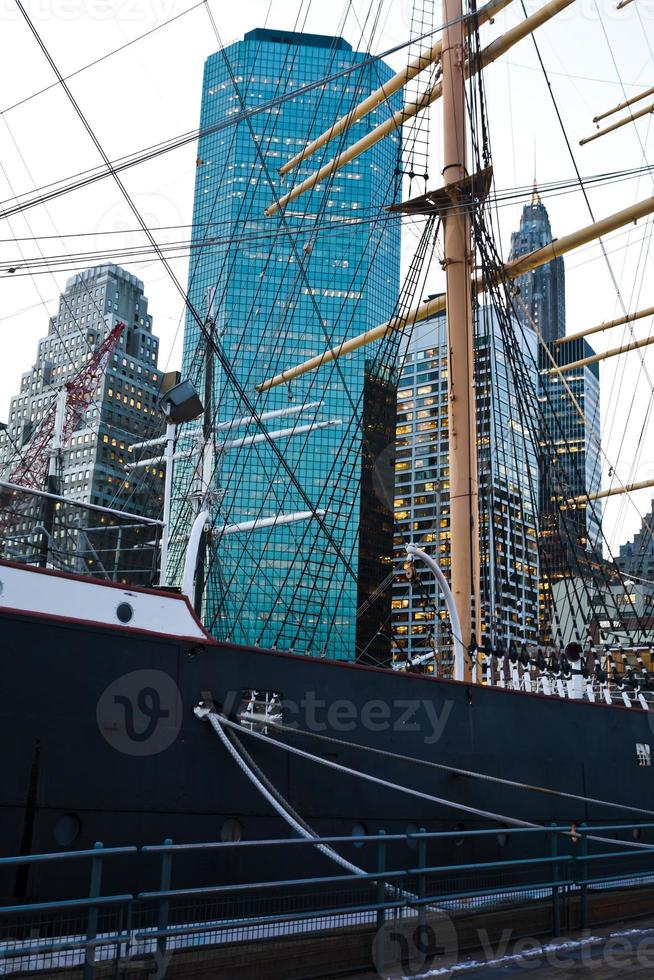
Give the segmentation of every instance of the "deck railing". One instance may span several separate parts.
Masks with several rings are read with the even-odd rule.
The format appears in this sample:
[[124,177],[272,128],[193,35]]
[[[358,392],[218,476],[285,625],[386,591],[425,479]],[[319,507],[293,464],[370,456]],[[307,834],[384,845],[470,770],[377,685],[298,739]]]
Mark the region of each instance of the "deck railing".
[[[104,847],[98,842],[92,849],[0,859],[0,877],[4,886],[22,868],[21,899],[5,900],[0,908],[0,974],[92,979],[113,966],[112,976],[128,976],[136,961],[148,961],[157,977],[164,978],[172,957],[179,952],[207,955],[207,950],[302,934],[366,928],[375,933],[370,956],[378,964],[386,962],[389,942],[400,927],[409,927],[438,945],[436,932],[459,915],[535,903],[547,903],[552,934],[561,933],[562,908],[574,894],[579,909],[578,924],[583,930],[589,923],[589,896],[608,889],[630,889],[654,882],[654,823],[618,823],[601,826],[563,825],[426,832],[420,829],[400,834],[212,842],[175,844],[169,839],[151,846]],[[310,853],[325,844],[369,870],[345,873],[322,856],[319,872],[276,878],[253,874],[253,869],[287,865],[313,867]],[[84,865],[88,884],[77,898],[57,899],[57,882],[65,882]],[[196,882],[198,867],[217,875],[206,884],[186,884],[190,860]],[[106,876],[113,883],[130,881],[131,889],[102,888]],[[521,855],[487,859],[490,850]],[[142,878],[156,881],[156,887],[137,889]],[[483,860],[473,860],[481,844],[486,852]],[[445,861],[430,859],[434,853],[449,855]],[[308,855],[300,863],[292,857],[299,851]],[[31,900],[32,887],[46,890]],[[237,868],[249,869],[238,881]],[[30,886],[26,868],[38,884]]]
[[[156,578],[162,521],[120,509],[119,505],[109,506],[76,500],[74,496],[56,496],[47,492],[19,486],[0,480],[0,559],[55,569],[79,575],[149,587]],[[133,503],[136,512],[141,502],[137,499]]]

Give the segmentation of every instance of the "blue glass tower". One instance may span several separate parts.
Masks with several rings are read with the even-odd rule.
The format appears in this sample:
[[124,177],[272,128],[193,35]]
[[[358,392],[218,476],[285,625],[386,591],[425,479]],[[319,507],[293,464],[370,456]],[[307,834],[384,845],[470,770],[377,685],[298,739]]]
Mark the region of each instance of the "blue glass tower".
[[[326,425],[293,437],[277,436],[274,443],[299,485],[295,484],[268,441],[234,447],[234,441],[261,432],[254,424],[225,428],[249,412],[233,383],[216,361],[213,402],[220,437],[233,443],[221,453],[216,482],[222,493],[213,519],[217,560],[211,572],[204,613],[205,622],[219,638],[347,659],[356,657],[359,551],[365,544],[365,517],[360,505],[365,354],[356,355],[258,398],[254,385],[283,368],[322,352],[326,347],[386,320],[393,312],[399,289],[400,230],[395,220],[378,220],[397,193],[398,136],[386,139],[274,217],[264,217],[266,205],[399,108],[400,94],[348,131],[345,145],[337,139],[292,173],[284,183],[277,168],[392,75],[390,68],[338,38],[258,29],[207,59],[204,76],[188,292],[196,310],[206,313],[208,290],[212,290],[216,338],[235,378],[262,413],[299,409],[266,423],[270,432],[322,422]],[[189,316],[185,328],[183,370],[202,389],[204,347],[197,323]],[[308,502],[326,516],[242,533],[223,533],[226,526],[308,511]],[[183,468],[177,483],[177,497],[186,497]],[[305,87],[326,77],[331,80],[307,91]]]

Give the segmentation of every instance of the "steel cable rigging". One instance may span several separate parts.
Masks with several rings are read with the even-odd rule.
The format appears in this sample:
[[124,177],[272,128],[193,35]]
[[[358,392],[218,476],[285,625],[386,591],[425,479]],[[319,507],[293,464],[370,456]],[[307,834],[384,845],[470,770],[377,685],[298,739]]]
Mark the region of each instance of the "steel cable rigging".
[[[281,347],[282,347],[281,343],[279,346],[278,344],[278,350],[279,352]],[[328,192],[328,187],[327,190],[325,192],[325,198]],[[323,208],[324,206],[324,197],[323,199]],[[354,280],[355,274],[354,276],[353,274],[353,282]],[[304,533],[306,534],[306,530]],[[306,396],[309,397],[311,396]]]

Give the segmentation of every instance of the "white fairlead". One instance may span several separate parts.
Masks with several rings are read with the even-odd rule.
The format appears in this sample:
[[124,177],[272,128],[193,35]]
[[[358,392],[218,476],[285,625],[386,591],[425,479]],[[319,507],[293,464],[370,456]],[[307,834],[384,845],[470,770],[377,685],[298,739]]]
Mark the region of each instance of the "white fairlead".
[[[428,566],[435,576],[443,594],[450,619],[454,646],[454,680],[464,680],[464,650],[461,638],[461,628],[459,618],[451,589],[443,573],[435,559],[420,549],[414,543],[410,543],[405,546],[409,558],[419,558]],[[473,681],[477,673],[473,670]]]
[[[276,515],[268,518],[258,518],[251,521],[218,526],[213,529],[214,536],[218,538],[224,535],[235,534],[311,520],[316,517],[325,517],[327,510],[319,510]],[[207,510],[203,510],[197,516],[194,521],[189,538],[186,554],[182,582],[182,593],[191,598],[193,594],[200,543],[203,529],[211,520],[211,513]]]
[[187,547],[184,566],[181,589],[182,593],[191,599],[194,593],[194,589],[200,543],[203,530],[210,521],[211,515],[208,510],[202,510],[196,517],[192,526]]

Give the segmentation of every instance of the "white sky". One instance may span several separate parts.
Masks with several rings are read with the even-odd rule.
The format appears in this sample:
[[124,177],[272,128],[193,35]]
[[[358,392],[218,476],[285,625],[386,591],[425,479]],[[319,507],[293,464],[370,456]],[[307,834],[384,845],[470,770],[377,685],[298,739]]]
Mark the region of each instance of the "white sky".
[[[613,0],[580,0],[536,33],[541,53],[582,174],[589,175],[641,166],[652,149],[651,116],[580,149],[578,139],[592,131],[592,116],[654,84],[654,1],[636,0],[619,13]],[[0,233],[0,418],[5,418],[10,396],[17,391],[20,374],[31,364],[69,272],[30,276],[28,260],[44,255],[144,244],[131,213],[111,178],[1,222]],[[168,26],[72,79],[69,84],[109,157],[113,159],[198,127],[203,60],[218,47],[203,3]],[[13,0],[0,0],[0,194],[3,210],[18,195],[99,164],[98,154],[59,86],[12,110],[7,108],[54,81],[53,73]],[[531,182],[536,154],[539,182],[570,178],[574,172],[531,41],[525,39],[486,72],[496,185],[499,190]],[[188,0],[25,0],[27,11],[60,70],[66,75],[195,5]],[[654,478],[651,400],[654,378],[653,352],[608,361],[601,369],[604,449],[622,482]],[[346,15],[345,38],[356,46],[371,0],[244,0],[240,4],[209,0],[222,41],[229,44],[254,27],[265,26],[333,34]],[[123,180],[150,226],[190,225],[196,150],[193,144],[123,173]],[[570,332],[622,314],[605,261],[596,245],[571,254],[566,260],[568,328]],[[650,242],[652,222],[643,221],[605,241],[627,311],[654,304]],[[161,366],[179,367],[182,303],[169,279],[156,262],[119,262],[143,279],[161,346]],[[631,498],[617,498],[606,507],[605,531],[613,547],[635,532],[654,492],[644,491]],[[590,202],[598,218],[653,194],[651,179],[640,179],[589,190]],[[409,37],[412,0],[376,0],[382,4],[381,25],[371,47],[377,53]],[[555,236],[561,236],[591,221],[580,192],[546,199]],[[517,0],[482,33],[489,40],[523,17]],[[502,250],[508,254],[509,232],[517,226],[521,204],[501,209]],[[624,342],[621,328],[596,337],[598,351]],[[435,184],[438,171],[440,114],[436,110],[432,122]],[[188,229],[154,232],[161,244],[188,237]],[[182,283],[186,284],[187,258],[171,262]],[[638,337],[647,337],[653,322],[645,319],[633,328]],[[398,69],[406,64],[405,52],[388,59]],[[17,242],[12,239],[59,235],[66,237]],[[434,270],[434,292],[442,287],[440,270]],[[526,0],[529,13],[541,4]],[[98,232],[120,232],[108,238]]]

